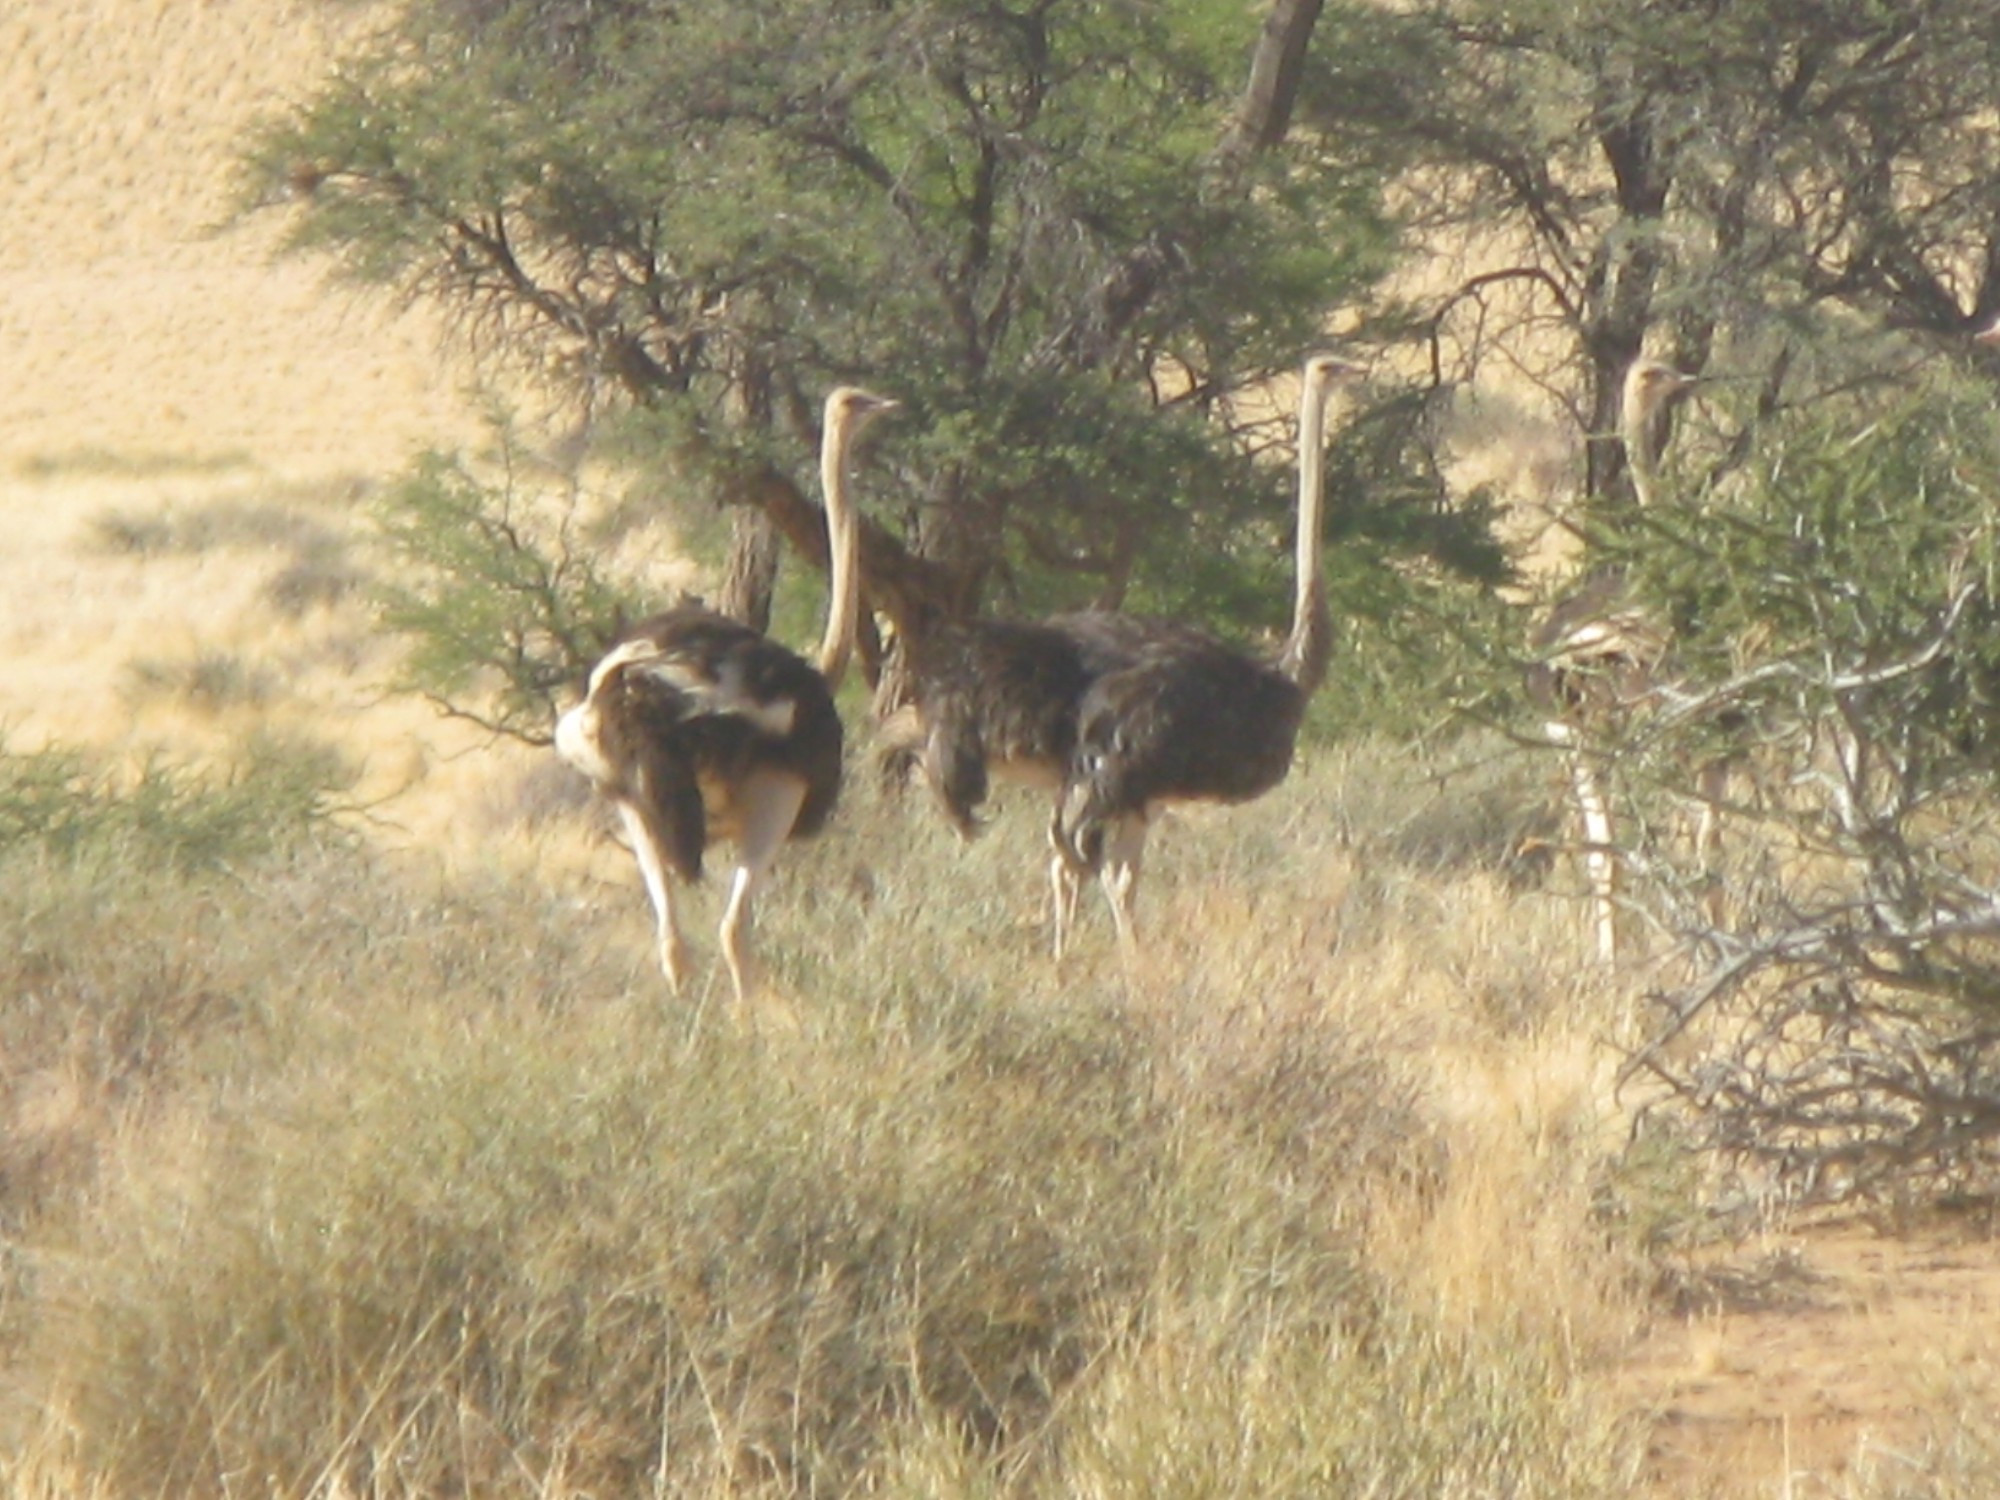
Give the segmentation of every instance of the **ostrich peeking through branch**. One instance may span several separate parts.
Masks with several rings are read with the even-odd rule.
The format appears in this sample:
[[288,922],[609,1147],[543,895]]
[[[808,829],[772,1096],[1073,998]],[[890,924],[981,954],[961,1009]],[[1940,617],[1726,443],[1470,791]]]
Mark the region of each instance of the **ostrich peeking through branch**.
[[736,620],[688,605],[652,617],[624,631],[592,671],[584,700],[560,716],[555,749],[611,802],[623,823],[656,915],[659,958],[668,982],[678,991],[688,968],[687,946],[675,918],[671,878],[699,880],[706,846],[726,838],[737,844],[738,856],[720,929],[721,946],[739,1005],[749,992],[751,895],[788,839],[812,836],[826,824],[841,787],[843,733],[832,697],[851,655],[859,618],[858,531],[847,496],[847,454],[862,426],[899,403],[850,386],[833,390],[825,404],[820,463],[829,538],[829,603],[826,629],[816,666]]
[[[1618,951],[1617,918],[1618,857],[1611,814],[1586,732],[1588,721],[1630,712],[1654,694],[1668,645],[1664,625],[1630,597],[1627,577],[1620,567],[1599,567],[1550,609],[1531,638],[1536,659],[1527,676],[1530,695],[1548,717],[1544,727],[1549,740],[1568,751],[1571,789],[1578,812],[1597,956],[1605,964],[1615,963]],[[1622,383],[1620,432],[1635,501],[1641,508],[1651,504],[1671,408],[1699,379],[1658,360],[1640,357],[1629,366]],[[1715,839],[1714,813],[1727,763],[1717,762],[1700,769],[1704,811],[1696,846],[1707,859]]]
[[1072,912],[1082,875],[1094,872],[1107,898],[1121,944],[1129,952],[1135,942],[1133,906],[1148,829],[1161,810],[1183,802],[1241,803],[1262,796],[1287,777],[1307,702],[1324,678],[1331,647],[1331,627],[1323,577],[1324,454],[1326,405],[1335,386],[1360,371],[1330,356],[1315,355],[1304,364],[1299,406],[1294,611],[1290,634],[1275,659],[1247,653],[1192,625],[1173,625],[1147,638],[1133,660],[1092,680],[1078,709],[1076,746],[1059,799],[1052,834],[1069,880],[1065,894]]

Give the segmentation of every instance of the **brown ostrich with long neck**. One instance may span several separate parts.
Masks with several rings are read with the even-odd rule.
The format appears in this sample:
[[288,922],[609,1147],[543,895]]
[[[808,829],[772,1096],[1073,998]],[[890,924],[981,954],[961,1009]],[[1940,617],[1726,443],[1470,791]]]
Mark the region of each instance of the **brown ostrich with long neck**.
[[1332,643],[1322,555],[1326,408],[1333,389],[1357,369],[1329,356],[1315,355],[1304,364],[1299,403],[1294,608],[1290,633],[1275,658],[1248,653],[1196,627],[1181,624],[1148,643],[1132,662],[1093,680],[1079,705],[1076,746],[1059,799],[1052,835],[1067,872],[1070,914],[1082,875],[1094,872],[1105,892],[1122,945],[1135,942],[1133,907],[1149,825],[1163,809],[1184,802],[1240,803],[1259,797],[1281,783],[1289,772],[1306,705],[1325,677]]
[[688,950],[674,914],[672,878],[699,880],[706,847],[725,838],[737,844],[738,856],[720,929],[721,946],[739,1004],[751,987],[749,941],[752,894],[788,840],[817,834],[833,811],[841,784],[843,729],[832,698],[851,656],[859,618],[858,529],[847,494],[848,451],[863,425],[899,403],[854,387],[841,387],[826,398],[820,466],[829,539],[829,606],[824,636],[814,664],[738,621],[694,605],[672,609],[626,629],[594,667],[584,699],[560,717],[554,738],[557,751],[611,801],[624,825],[656,916],[658,954],[665,976],[677,992],[688,970]]
[[[884,760],[913,759],[954,827],[969,838],[980,828],[978,814],[996,778],[1049,789],[1057,799],[1049,830],[1052,950],[1061,957],[1074,916],[1081,871],[1063,816],[1078,749],[1080,716],[1096,685],[1154,659],[1228,650],[1198,625],[1091,609],[1061,614],[1039,621],[982,620],[951,624],[912,644],[912,701],[883,726]],[[1310,691],[1324,671],[1328,630],[1317,546],[1324,403],[1332,384],[1357,370],[1329,357],[1307,362],[1307,417],[1301,459],[1314,477],[1301,476],[1300,590],[1293,634],[1281,658]]]

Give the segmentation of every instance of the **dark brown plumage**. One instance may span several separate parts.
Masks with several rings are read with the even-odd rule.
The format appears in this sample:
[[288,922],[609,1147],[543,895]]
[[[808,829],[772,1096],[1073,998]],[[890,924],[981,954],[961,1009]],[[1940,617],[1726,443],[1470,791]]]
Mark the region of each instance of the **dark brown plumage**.
[[671,878],[697,880],[709,844],[732,840],[740,852],[719,935],[739,1003],[748,992],[748,935],[751,893],[786,841],[820,832],[835,807],[842,781],[843,730],[832,696],[850,655],[859,615],[855,558],[858,530],[846,498],[846,457],[853,437],[867,421],[898,403],[846,386],[826,401],[821,462],[830,544],[829,618],[816,665],[737,621],[692,605],[664,612],[624,631],[595,667],[583,700],[560,717],[555,746],[615,807],[626,829],[656,914],[660,964],[676,989],[687,967],[686,947],[673,913]]
[[1162,809],[1184,801],[1238,803],[1263,795],[1287,776],[1307,701],[1324,677],[1332,638],[1321,559],[1326,404],[1335,385],[1358,371],[1326,355],[1305,363],[1300,397],[1295,602],[1291,634],[1275,660],[1251,655],[1191,625],[1178,624],[1146,638],[1128,660],[1092,680],[1078,708],[1077,739],[1058,804],[1052,836],[1070,871],[1070,899],[1083,872],[1099,876],[1123,943],[1135,940],[1131,908],[1150,822]]
[[[1302,687],[1268,663],[1256,661],[1218,641],[1209,640],[1148,654],[1092,683],[1080,710],[1077,752],[1059,826],[1073,855],[1095,869],[1106,822],[1169,802],[1191,800],[1236,803],[1256,798],[1279,784],[1288,773],[1308,696]],[[1206,726],[1209,732],[1189,733],[1190,726]]]
[[945,626],[915,646],[911,714],[887,732],[888,753],[911,752],[944,812],[964,837],[980,831],[979,813],[996,778],[1058,788],[1075,749],[1077,707],[1090,684],[1105,673],[1132,663],[1152,643],[1176,629],[1171,624],[1104,611],[1078,611],[1035,622],[995,620],[963,622]]
[[[997,779],[1059,791],[1075,748],[1077,710],[1085,689],[1098,677],[1133,660],[1144,644],[1174,627],[1105,611],[1081,611],[1034,622],[993,620],[952,623],[912,643],[912,701],[883,725],[881,747],[884,765],[914,763],[951,824],[968,839],[980,831],[980,811]],[[1052,950],[1060,958],[1075,905],[1075,878],[1067,855],[1053,849],[1050,862]]]

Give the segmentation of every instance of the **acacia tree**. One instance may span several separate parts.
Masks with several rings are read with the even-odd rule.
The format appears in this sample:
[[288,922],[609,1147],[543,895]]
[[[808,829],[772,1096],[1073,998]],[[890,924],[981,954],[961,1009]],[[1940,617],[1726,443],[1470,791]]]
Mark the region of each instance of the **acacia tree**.
[[[1617,382],[1646,339],[1690,369],[1722,363],[1761,391],[1750,418],[1812,401],[1909,356],[1912,340],[1955,339],[2000,311],[2000,156],[1990,104],[2000,86],[2000,19],[1976,0],[1857,6],[1844,0],[1646,0],[1427,0],[1414,6],[1340,8],[1321,22],[1303,80],[1302,117],[1368,155],[1397,182],[1411,243],[1446,266],[1477,257],[1470,273],[1380,318],[1381,336],[1427,340],[1437,380],[1469,380],[1498,364],[1544,383],[1566,403],[1587,440],[1587,493],[1600,499],[1618,492]],[[1746,451],[1734,432],[1723,448],[1732,462]]]
[[907,633],[1003,594],[1030,608],[1058,599],[1184,607],[1253,588],[1281,565],[1287,500],[1281,470],[1256,461],[1275,424],[1241,415],[1233,397],[1295,361],[1385,261],[1387,239],[1367,184],[1323,142],[1286,136],[1297,58],[1317,6],[1281,5],[1263,37],[1235,4],[797,0],[742,6],[555,0],[459,0],[409,6],[312,99],[260,129],[246,153],[254,201],[288,204],[294,248],[332,253],[348,271],[450,309],[481,351],[534,362],[577,397],[614,398],[639,412],[665,488],[691,485],[760,513],[809,558],[826,548],[809,477],[817,393],[838,379],[868,379],[909,404],[862,543],[872,603]]
[[[1588,442],[1582,532],[1589,560],[1615,563],[1671,644],[1646,709],[1602,730],[1595,745],[1620,815],[1631,915],[1656,935],[1656,1032],[1632,1057],[1700,1141],[1756,1164],[1760,1190],[1807,1196],[1987,1179],[2000,1161],[1999,846],[1993,819],[1996,594],[1993,519],[2000,501],[1989,355],[1966,337],[2000,309],[2000,158],[1991,101],[2000,93],[2000,16],[1972,0],[1862,6],[1838,0],[1645,0],[1423,0],[1329,13],[1308,57],[1301,118],[1370,151],[1409,207],[1411,239],[1473,269],[1375,320],[1376,335],[1425,346],[1440,385],[1505,368],[1555,392]],[[1639,516],[1624,501],[1614,408],[1623,369],[1645,344],[1687,367],[1733,376],[1686,411],[1664,502]],[[1698,766],[1731,764],[1719,866],[1687,839]]]

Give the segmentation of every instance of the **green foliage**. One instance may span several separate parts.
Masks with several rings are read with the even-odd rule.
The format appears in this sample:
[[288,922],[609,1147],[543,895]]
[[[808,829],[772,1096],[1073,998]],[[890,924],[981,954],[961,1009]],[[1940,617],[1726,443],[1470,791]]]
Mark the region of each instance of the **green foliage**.
[[[2000,155],[1994,151],[1990,102],[2000,84],[2000,35],[1983,0],[1943,0],[1916,10],[1838,0],[1751,0],[1722,9],[1704,0],[1665,0],[1639,8],[1599,0],[1439,0],[1434,5],[1329,7],[1307,61],[1300,116],[1374,162],[1403,202],[1410,257],[1432,267],[1407,305],[1379,306],[1363,330],[1424,360],[1438,386],[1496,377],[1550,393],[1587,447],[1582,489],[1593,505],[1620,497],[1623,460],[1615,439],[1622,371],[1642,351],[1763,387],[1753,420],[1827,399],[1955,345],[2000,310],[2000,286],[1985,272],[2000,245]],[[1741,429],[1721,437],[1739,462],[1749,440]]]
[[1246,459],[1263,441],[1257,425],[1233,425],[1225,399],[1296,365],[1338,307],[1385,267],[1388,241],[1367,180],[1349,173],[1328,142],[1304,142],[1224,170],[1215,157],[1255,24],[1233,4],[1058,4],[1015,13],[947,0],[879,6],[800,0],[750,11],[644,3],[582,8],[513,3],[407,7],[376,53],[359,59],[302,109],[268,124],[247,148],[247,195],[307,189],[291,221],[295,246],[337,253],[355,272],[443,302],[507,357],[539,357],[561,382],[620,387],[640,406],[676,409],[659,434],[674,493],[696,477],[725,494],[743,463],[775,460],[809,490],[814,399],[836,380],[862,378],[906,399],[891,466],[870,483],[872,501],[912,549],[955,574],[966,598],[1072,605],[1108,590],[1253,624],[1239,604],[1260,561],[1244,519],[1269,512],[1270,476]]
[[495,729],[539,744],[550,741],[560,692],[579,685],[621,621],[639,615],[633,591],[605,577],[587,553],[577,550],[573,504],[554,515],[518,487],[510,471],[495,485],[475,475],[461,461],[432,454],[382,495],[377,511],[381,535],[393,561],[392,579],[378,590],[380,619],[410,643],[399,682]]
[[[1991,812],[1995,676],[1993,367],[1967,336],[2000,311],[2000,177],[1990,105],[2000,80],[2000,30],[1979,0],[1900,7],[1830,0],[1664,1],[1637,9],[1593,0],[1440,0],[1435,5],[1329,8],[1309,56],[1300,117],[1372,158],[1407,209],[1408,243],[1431,251],[1443,277],[1364,322],[1365,335],[1422,352],[1438,389],[1499,375],[1547,394],[1581,440],[1585,566],[1608,564],[1671,647],[1635,712],[1582,722],[1583,750],[1611,791],[1630,924],[1676,955],[1660,979],[1659,1048],[1640,1052],[1721,1148],[1750,1156],[1785,1191],[1829,1193],[1959,1180],[1993,1159],[1986,1127],[1994,1066],[1983,1028],[2000,996],[1991,945],[2000,854]],[[1623,371],[1645,352],[1719,378],[1682,411],[1676,452],[1666,502],[1634,516],[1617,420]],[[1725,823],[1719,856],[1688,834],[1704,813]],[[1471,673],[1474,700],[1498,707],[1509,695]],[[1707,1052],[1687,1039],[1722,1010]]]
[[1513,565],[1494,535],[1500,508],[1486,490],[1454,495],[1427,435],[1432,425],[1427,401],[1397,392],[1364,410],[1339,436],[1328,458],[1327,591],[1342,634],[1313,718],[1325,732],[1346,736],[1381,734],[1412,736],[1435,732],[1467,713],[1487,714],[1495,698],[1511,689],[1515,674],[1510,642],[1519,636],[1516,615],[1497,590],[1513,580]]
[[1769,723],[1778,714],[1802,724],[1829,717],[1851,702],[1868,733],[1894,739],[1908,796],[1923,797],[1994,765],[1995,686],[2000,680],[2000,650],[1992,630],[1996,578],[1995,499],[2000,496],[2000,427],[1986,392],[1935,385],[1877,412],[1829,409],[1772,434],[1743,482],[1712,502],[1652,511],[1605,550],[1625,563],[1673,629],[1678,657],[1702,682],[1723,688],[1728,707]]
[[332,796],[351,779],[336,757],[327,749],[262,736],[251,741],[234,764],[218,772],[181,767],[155,755],[127,775],[87,751],[56,746],[25,754],[0,749],[0,852],[32,849],[67,858],[124,847],[173,869],[213,868],[283,850],[331,833]]
[[[906,411],[874,446],[862,502],[912,553],[937,565],[948,607],[1034,613],[1106,599],[1251,635],[1277,625],[1289,595],[1291,486],[1284,457],[1292,424],[1268,417],[1261,387],[1322,342],[1331,314],[1387,268],[1390,242],[1370,178],[1352,171],[1332,139],[1305,138],[1225,164],[1219,153],[1256,25],[1237,5],[1057,4],[1017,13],[947,0],[878,6],[799,0],[751,11],[638,3],[583,8],[500,1],[406,8],[380,45],[248,144],[248,196],[290,195],[294,246],[336,253],[353,272],[441,302],[496,357],[537,360],[560,386],[621,391],[640,409],[623,446],[699,537],[693,504],[750,500],[773,473],[812,493],[816,397],[837,380],[863,379],[904,399]],[[398,599],[390,622],[414,636],[410,683],[506,732],[538,734],[552,684],[575,676],[614,599],[538,539],[478,532],[479,504],[435,466],[398,496],[399,543],[431,579]],[[1367,589],[1339,602],[1375,621],[1499,575],[1485,506],[1455,503],[1407,405],[1377,420],[1368,457],[1343,473],[1347,547],[1369,557]],[[467,708],[470,693],[490,689],[498,707]]]
[[[1759,1164],[1758,1191],[1832,1196],[1950,1189],[1980,1178],[1996,1158],[2000,1063],[1989,1032],[2000,984],[1991,938],[2000,924],[2000,830],[1992,800],[1999,665],[1995,501],[2000,498],[2000,425],[1988,394],[1942,378],[1876,408],[1853,402],[1792,421],[1706,504],[1655,506],[1606,547],[1628,566],[1643,604],[1672,627],[1672,649],[1646,711],[1596,731],[1620,787],[1637,898],[1655,920],[1701,955],[1687,979],[1662,986],[1661,1035],[1707,1034],[1714,1051],[1642,1050],[1637,1062],[1670,1083],[1698,1119],[1701,1139]],[[1700,766],[1729,766],[1731,785],[1711,811],[1723,819],[1719,856],[1679,833]]]

